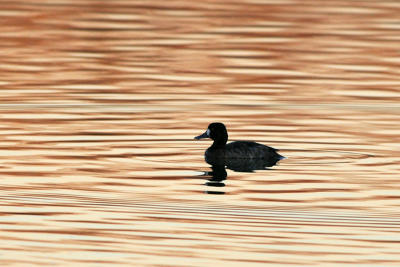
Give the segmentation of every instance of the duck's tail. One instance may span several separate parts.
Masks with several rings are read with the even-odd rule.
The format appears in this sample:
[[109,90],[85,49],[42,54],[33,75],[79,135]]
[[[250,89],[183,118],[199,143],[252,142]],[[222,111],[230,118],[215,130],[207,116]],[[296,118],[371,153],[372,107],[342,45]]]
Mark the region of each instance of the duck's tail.
[[288,158],[284,156],[283,156],[278,153],[277,152],[278,160],[278,161],[282,160]]

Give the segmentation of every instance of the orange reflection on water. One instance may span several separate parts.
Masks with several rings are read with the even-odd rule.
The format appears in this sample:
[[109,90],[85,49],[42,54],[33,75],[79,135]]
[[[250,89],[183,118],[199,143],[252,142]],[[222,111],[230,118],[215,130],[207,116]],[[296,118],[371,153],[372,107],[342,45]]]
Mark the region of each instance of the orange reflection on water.
[[[221,2],[152,1],[148,2],[58,1],[51,3],[32,0],[2,3],[0,102],[0,186],[1,264],[6,265],[84,265],[203,266],[221,264],[225,266],[290,264],[297,265],[399,265],[398,244],[400,240],[399,195],[399,134],[400,98],[398,18],[400,4],[392,1],[369,2],[351,1],[254,1],[250,0]],[[251,173],[226,170],[226,180],[214,187],[206,185],[210,168],[204,161],[203,152],[211,143],[192,140],[212,121],[221,121],[228,125],[230,140],[252,140],[279,148],[286,159],[270,169]]]

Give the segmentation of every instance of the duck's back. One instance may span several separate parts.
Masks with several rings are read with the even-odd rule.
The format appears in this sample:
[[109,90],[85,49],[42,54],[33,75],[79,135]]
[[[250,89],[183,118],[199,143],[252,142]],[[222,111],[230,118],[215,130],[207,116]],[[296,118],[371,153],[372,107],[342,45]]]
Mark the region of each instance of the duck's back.
[[230,143],[225,146],[225,158],[232,158],[255,159],[261,159],[282,158],[282,156],[277,153],[278,150],[271,147],[260,144],[255,142],[249,141],[235,141]]

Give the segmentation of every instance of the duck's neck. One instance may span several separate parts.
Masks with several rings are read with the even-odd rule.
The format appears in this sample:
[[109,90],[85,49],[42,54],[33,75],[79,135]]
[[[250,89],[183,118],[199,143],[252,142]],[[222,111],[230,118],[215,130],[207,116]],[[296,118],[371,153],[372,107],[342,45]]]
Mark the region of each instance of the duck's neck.
[[209,148],[212,149],[217,149],[224,148],[227,142],[227,137],[220,137],[222,138],[215,139],[211,147]]

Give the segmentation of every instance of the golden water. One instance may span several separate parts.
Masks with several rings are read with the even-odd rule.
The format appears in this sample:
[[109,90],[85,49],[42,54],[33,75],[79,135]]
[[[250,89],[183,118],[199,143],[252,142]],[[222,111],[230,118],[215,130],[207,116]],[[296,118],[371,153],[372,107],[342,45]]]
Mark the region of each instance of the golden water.
[[[319,265],[396,266],[400,264],[399,244],[400,240],[400,127],[400,1],[296,1],[292,0],[190,1],[107,1],[31,0],[27,1],[2,1],[0,12],[0,98],[0,241],[0,265],[44,265],[212,266]],[[250,139],[278,148],[287,158],[269,170],[246,173],[229,171],[223,187],[206,187],[208,167],[202,156],[210,141],[193,141],[213,121],[222,121],[227,125],[231,140]]]

